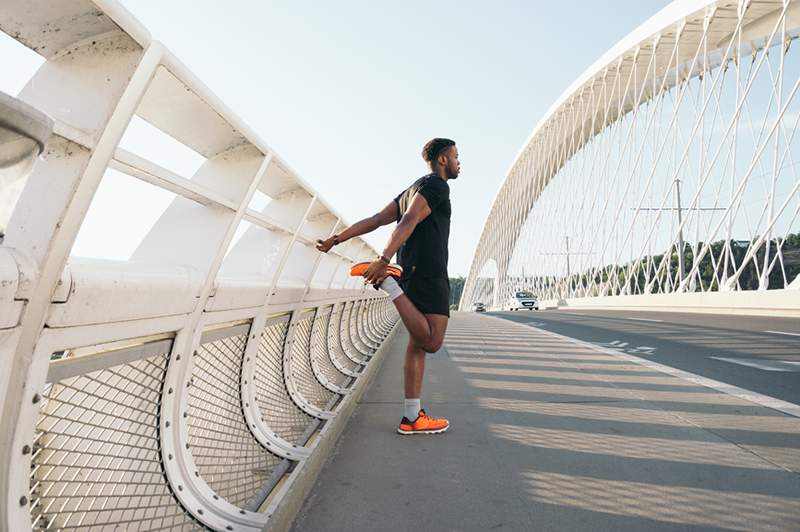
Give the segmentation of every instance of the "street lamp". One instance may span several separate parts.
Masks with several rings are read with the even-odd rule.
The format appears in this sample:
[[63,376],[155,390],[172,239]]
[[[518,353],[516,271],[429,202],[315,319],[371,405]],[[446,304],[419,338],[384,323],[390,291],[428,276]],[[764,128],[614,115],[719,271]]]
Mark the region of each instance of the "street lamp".
[[0,92],[0,236],[4,234],[15,205],[25,185],[26,180],[52,132],[54,122],[45,115],[24,102]]

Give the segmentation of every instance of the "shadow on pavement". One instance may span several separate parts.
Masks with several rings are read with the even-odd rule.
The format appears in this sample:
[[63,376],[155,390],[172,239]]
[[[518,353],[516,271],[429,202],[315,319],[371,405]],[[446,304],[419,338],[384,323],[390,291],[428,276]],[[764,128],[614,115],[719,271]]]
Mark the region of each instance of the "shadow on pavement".
[[422,403],[432,415],[450,418],[453,427],[445,435],[402,437],[393,432],[402,410],[402,367],[406,335],[398,335],[371,390],[367,393],[303,509],[293,530],[477,530],[738,530],[783,531],[800,529],[800,419],[795,418],[546,334],[527,326],[485,316],[455,313],[446,338],[446,353],[429,357]]

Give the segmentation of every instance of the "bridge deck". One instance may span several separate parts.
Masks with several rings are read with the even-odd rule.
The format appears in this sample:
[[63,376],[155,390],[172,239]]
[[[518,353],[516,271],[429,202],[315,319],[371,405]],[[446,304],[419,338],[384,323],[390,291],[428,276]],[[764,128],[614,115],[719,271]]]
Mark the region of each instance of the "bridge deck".
[[530,327],[476,314],[455,314],[446,339],[446,349],[429,358],[422,404],[434,415],[448,417],[453,425],[448,433],[438,436],[401,437],[394,432],[401,411],[403,354],[407,333],[397,334],[371,391],[363,399],[295,524],[296,531],[409,530],[663,530],[742,529],[766,531],[800,529],[800,419],[719,392]]

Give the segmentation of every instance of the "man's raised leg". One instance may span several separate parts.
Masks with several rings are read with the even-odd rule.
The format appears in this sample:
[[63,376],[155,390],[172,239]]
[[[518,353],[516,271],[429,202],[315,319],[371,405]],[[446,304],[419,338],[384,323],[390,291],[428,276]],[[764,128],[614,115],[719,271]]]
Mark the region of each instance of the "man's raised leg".
[[425,351],[431,353],[438,351],[442,344],[448,321],[448,317],[444,315],[434,314],[424,314],[417,309],[407,296],[402,295],[392,300],[403,322],[416,344]]
[[431,418],[421,407],[421,392],[424,376],[426,351],[432,353],[439,350],[443,341],[449,318],[442,314],[423,314],[399,288],[394,279],[388,278],[389,285],[382,284],[381,288],[388,293],[410,335],[406,353],[404,368],[404,415],[397,432],[404,434],[436,434],[446,431],[449,427],[449,422],[445,419]]

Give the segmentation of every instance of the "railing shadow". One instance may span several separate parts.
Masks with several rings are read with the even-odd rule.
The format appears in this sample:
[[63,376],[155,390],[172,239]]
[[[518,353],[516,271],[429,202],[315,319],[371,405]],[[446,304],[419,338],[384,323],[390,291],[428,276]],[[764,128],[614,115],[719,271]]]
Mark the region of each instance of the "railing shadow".
[[800,419],[631,363],[612,355],[551,337],[530,327],[471,314],[460,314],[453,321],[446,339],[448,355],[461,373],[483,419],[495,453],[502,457],[510,474],[506,481],[517,485],[539,518],[558,516],[573,523],[564,528],[649,530],[666,525],[739,530],[793,530],[800,524]]

